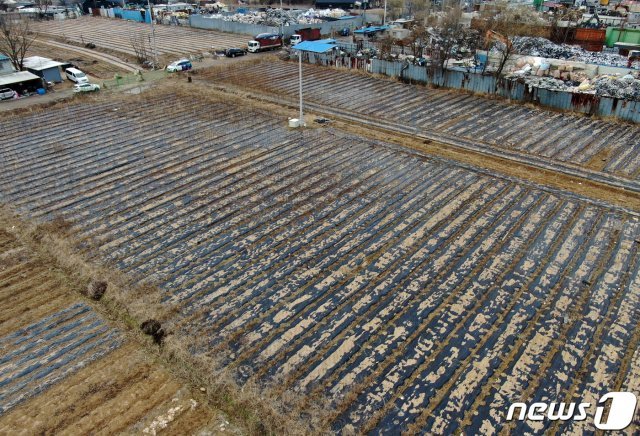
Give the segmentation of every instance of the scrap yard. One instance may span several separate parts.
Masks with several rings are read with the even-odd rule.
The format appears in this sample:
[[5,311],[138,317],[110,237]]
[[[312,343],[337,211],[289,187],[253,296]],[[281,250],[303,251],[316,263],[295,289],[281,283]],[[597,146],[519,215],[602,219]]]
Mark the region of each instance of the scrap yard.
[[0,5],[0,392],[0,434],[231,434],[235,435],[398,434],[637,434],[640,430],[640,52],[640,3],[564,5],[548,2],[479,1],[443,5],[439,2],[329,3],[319,0],[312,4],[282,6],[214,3],[99,2],[53,6],[49,11],[19,2]]

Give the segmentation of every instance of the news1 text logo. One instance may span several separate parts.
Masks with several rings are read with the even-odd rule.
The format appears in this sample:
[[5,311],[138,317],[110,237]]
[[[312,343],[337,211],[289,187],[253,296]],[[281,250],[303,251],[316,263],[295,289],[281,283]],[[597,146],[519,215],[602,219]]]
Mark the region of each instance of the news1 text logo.
[[[566,421],[570,420],[577,421],[583,421],[587,419],[588,411],[594,406],[590,403],[553,403],[537,402],[530,405],[518,402],[510,405],[507,415],[507,421],[517,420],[522,421],[528,420],[533,421],[541,421],[545,420],[556,421]],[[609,392],[601,397],[596,405],[593,423],[598,430],[622,430],[626,428],[633,422],[637,404],[637,397],[632,392]],[[608,413],[604,413],[608,404]]]

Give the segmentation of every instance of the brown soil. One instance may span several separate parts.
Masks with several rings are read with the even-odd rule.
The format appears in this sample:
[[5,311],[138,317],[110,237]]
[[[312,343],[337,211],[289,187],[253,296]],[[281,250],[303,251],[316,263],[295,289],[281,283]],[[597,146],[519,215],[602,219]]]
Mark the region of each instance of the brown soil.
[[61,62],[70,62],[78,66],[79,68],[90,76],[102,79],[111,79],[117,73],[123,73],[123,70],[114,65],[89,56],[85,54],[62,48],[55,47],[36,40],[29,50],[26,56],[37,56],[46,57]]
[[605,147],[593,156],[585,165],[586,167],[590,169],[599,171],[603,170],[606,166],[611,156],[612,151]]
[[[160,348],[139,329],[145,319],[154,318],[163,322],[170,318],[174,308],[160,304],[160,290],[151,284],[139,284],[116,270],[87,261],[87,249],[80,251],[67,222],[58,219],[39,225],[21,218],[5,206],[0,205],[0,246],[14,247],[7,251],[0,250],[0,337],[37,321],[78,301],[90,305],[124,334],[128,341],[119,351],[113,352],[0,417],[0,434],[14,434],[18,428],[25,428],[25,434],[90,434],[139,433],[149,426],[161,430],[160,424],[173,416],[177,421],[167,429],[175,427],[178,434],[193,434],[198,430],[215,430],[214,433],[281,434],[309,434],[308,425],[289,415],[289,405],[298,399],[271,397],[270,393],[252,384],[245,384],[241,389],[227,372],[220,370],[217,362],[208,357],[196,357],[186,348],[198,343],[198,338],[169,336]],[[98,278],[107,282],[108,290],[99,302],[84,295],[90,282]],[[130,375],[141,368],[141,362],[145,362],[142,375]],[[21,423],[30,417],[34,418],[28,427]],[[69,390],[74,391],[64,401],[55,399],[63,398]],[[194,399],[198,406],[191,409]],[[78,401],[81,397],[90,402]]]
[[[163,430],[167,433],[191,434],[208,430],[216,433],[237,432],[237,427],[231,426],[222,413],[209,406],[203,393],[198,389],[192,389],[158,362],[157,356],[132,340],[127,340],[123,346],[59,382],[39,395],[0,415],[0,434],[98,434],[139,433],[154,434]],[[27,253],[15,220],[3,214],[0,218],[0,338],[38,321],[48,315],[66,308],[78,301],[89,302],[74,291],[78,278],[68,276],[61,270]],[[50,235],[68,231],[67,225],[58,219],[51,223],[37,228],[31,233],[32,241],[47,241]]]
[[205,430],[223,433],[228,426],[224,417],[206,405],[200,392],[192,393],[165,369],[148,358],[138,347],[129,343],[79,371],[33,399],[22,404],[0,418],[0,433],[13,435],[18,428],[23,434],[104,434],[135,433],[154,434],[163,430],[167,434],[191,434]]

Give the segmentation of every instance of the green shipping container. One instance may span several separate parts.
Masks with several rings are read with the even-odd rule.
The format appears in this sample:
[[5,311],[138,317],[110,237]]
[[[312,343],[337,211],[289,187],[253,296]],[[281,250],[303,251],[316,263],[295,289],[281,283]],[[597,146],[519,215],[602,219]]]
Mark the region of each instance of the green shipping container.
[[640,29],[625,29],[608,27],[606,31],[606,47],[612,48],[616,42],[622,42],[634,44],[640,44]]

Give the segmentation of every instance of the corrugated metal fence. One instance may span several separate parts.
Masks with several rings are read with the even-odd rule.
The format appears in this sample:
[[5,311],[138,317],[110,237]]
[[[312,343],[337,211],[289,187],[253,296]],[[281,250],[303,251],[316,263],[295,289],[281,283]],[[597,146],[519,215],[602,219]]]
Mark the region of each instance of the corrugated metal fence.
[[[278,33],[280,29],[278,27],[262,25],[233,22],[201,15],[190,15],[188,24],[192,27],[254,36],[261,33]],[[331,35],[333,31],[338,31],[344,28],[348,28],[352,30],[362,25],[362,17],[357,16],[351,19],[332,21],[316,24],[302,24],[283,27],[283,34],[288,37],[296,33],[299,29],[312,28],[319,28],[322,35]],[[119,7],[113,8],[102,8],[91,11],[92,15],[129,20],[139,22],[150,22],[148,11],[134,10],[123,9]]]
[[110,8],[90,9],[90,14],[107,18],[114,18],[121,19],[138,22],[143,22],[150,23],[150,16],[147,9],[143,11],[139,10],[123,9],[119,7],[113,7],[115,8]]
[[[189,23],[191,27],[250,35],[256,35],[262,33],[278,33],[280,29],[278,27],[227,21],[217,18],[212,18],[200,15],[191,15],[189,18]],[[346,27],[352,29],[362,25],[362,17],[354,17],[353,19],[332,21],[316,24],[302,24],[283,27],[283,34],[288,37],[296,33],[299,29],[310,28],[319,28],[322,35],[330,35],[333,31],[337,31]]]
[[400,62],[394,62],[372,59],[366,69],[374,74],[381,74],[392,77],[397,77],[404,81],[431,84],[448,88],[459,89],[481,94],[496,94],[508,99],[534,103],[551,108],[608,117],[612,117],[633,122],[640,122],[640,102],[588,94],[557,91],[533,87],[517,81],[502,78],[497,80],[494,76],[478,73],[471,71],[458,70],[432,71],[428,68]]

